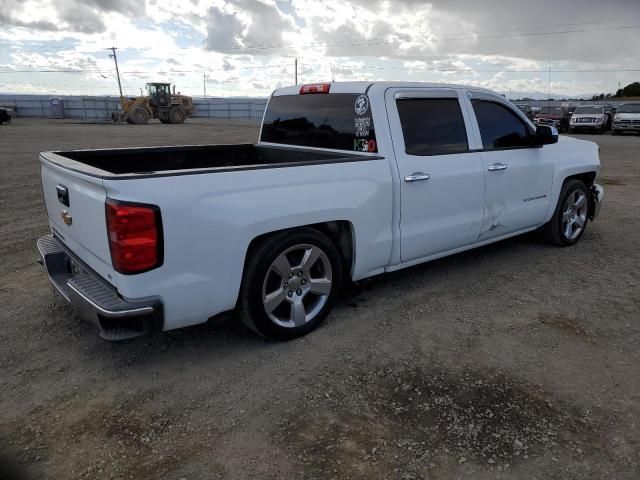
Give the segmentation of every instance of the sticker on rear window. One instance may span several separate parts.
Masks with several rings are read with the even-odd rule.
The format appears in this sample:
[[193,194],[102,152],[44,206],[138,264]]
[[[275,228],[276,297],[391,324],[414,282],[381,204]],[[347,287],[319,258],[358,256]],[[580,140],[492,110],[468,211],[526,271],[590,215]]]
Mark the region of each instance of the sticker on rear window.
[[356,137],[367,137],[370,135],[371,121],[371,117],[362,117],[358,118],[355,118],[354,122],[355,126],[355,133]]
[[356,98],[355,103],[354,110],[357,115],[363,115],[368,111],[369,107],[369,101],[367,96],[365,95],[360,95]]

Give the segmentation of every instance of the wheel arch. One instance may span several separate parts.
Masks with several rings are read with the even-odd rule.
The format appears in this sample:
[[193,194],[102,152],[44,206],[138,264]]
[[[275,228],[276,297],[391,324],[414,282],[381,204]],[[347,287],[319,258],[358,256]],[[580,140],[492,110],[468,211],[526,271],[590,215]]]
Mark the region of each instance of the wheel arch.
[[263,233],[252,239],[248,246],[245,254],[243,270],[243,276],[245,271],[248,259],[261,243],[272,236],[282,232],[291,231],[291,232],[305,228],[310,228],[318,231],[326,236],[334,245],[338,251],[342,262],[344,275],[350,278],[352,277],[353,268],[355,256],[355,232],[353,224],[347,220],[336,220],[296,226]]
[[589,188],[594,182],[597,174],[596,171],[589,171],[587,172],[579,173],[568,176],[563,180],[563,186],[569,179],[576,179],[582,181]]
[[590,191],[591,187],[594,183],[597,176],[597,170],[589,168],[589,169],[581,171],[565,172],[565,175],[557,175],[561,180],[554,181],[552,187],[550,200],[548,210],[544,222],[546,224],[550,220],[554,213],[558,203],[560,200],[560,195],[563,188],[567,181],[574,179],[580,180],[586,185],[588,190]]

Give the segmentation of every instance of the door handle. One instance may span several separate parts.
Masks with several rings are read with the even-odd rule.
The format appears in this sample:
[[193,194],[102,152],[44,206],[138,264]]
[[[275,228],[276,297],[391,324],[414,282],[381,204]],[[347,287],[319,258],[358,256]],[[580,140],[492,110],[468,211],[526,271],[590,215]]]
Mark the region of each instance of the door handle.
[[496,171],[505,170],[507,169],[507,165],[506,164],[498,163],[494,163],[488,167],[488,171]]
[[430,179],[430,175],[422,172],[414,172],[413,174],[405,176],[404,181],[408,183],[411,182],[422,181]]

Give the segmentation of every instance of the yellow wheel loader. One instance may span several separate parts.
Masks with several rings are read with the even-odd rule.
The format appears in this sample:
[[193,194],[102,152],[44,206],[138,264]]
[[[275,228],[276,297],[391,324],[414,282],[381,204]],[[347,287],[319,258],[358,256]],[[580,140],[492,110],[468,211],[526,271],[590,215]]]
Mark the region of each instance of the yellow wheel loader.
[[175,93],[175,85],[172,93],[170,83],[146,83],[147,92],[147,96],[133,97],[120,96],[120,103],[122,108],[122,112],[112,112],[112,121],[125,121],[132,124],[146,124],[150,119],[155,118],[159,119],[161,123],[169,123],[176,124],[183,123],[189,116],[193,114],[196,110],[191,97]]

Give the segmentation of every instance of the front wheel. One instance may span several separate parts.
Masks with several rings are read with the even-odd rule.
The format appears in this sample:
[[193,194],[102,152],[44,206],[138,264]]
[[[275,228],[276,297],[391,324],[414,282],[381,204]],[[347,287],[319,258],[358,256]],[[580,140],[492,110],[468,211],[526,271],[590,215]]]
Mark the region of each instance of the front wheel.
[[129,118],[133,124],[140,125],[148,123],[149,119],[150,119],[150,115],[149,111],[145,108],[141,106],[135,106],[129,114]]
[[561,246],[569,246],[578,242],[586,229],[588,213],[588,191],[586,186],[582,181],[575,179],[571,179],[566,181],[563,187],[554,213],[551,219],[543,228],[543,232],[547,240],[551,243]]
[[304,228],[298,230],[278,233],[264,241],[253,251],[249,253],[238,306],[239,314],[246,325],[259,334],[276,339],[285,340],[305,335],[319,326],[329,313],[336,299],[342,278],[342,266],[339,254],[335,246],[325,235],[314,229]]

